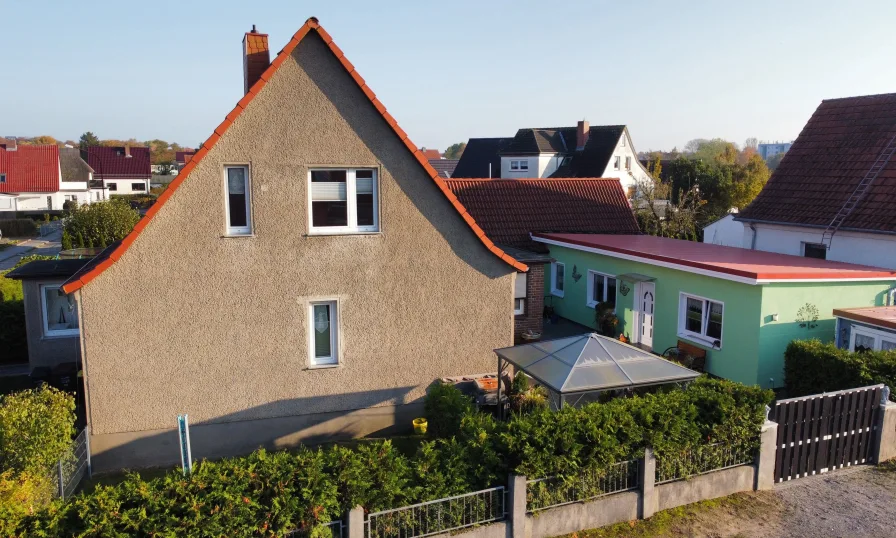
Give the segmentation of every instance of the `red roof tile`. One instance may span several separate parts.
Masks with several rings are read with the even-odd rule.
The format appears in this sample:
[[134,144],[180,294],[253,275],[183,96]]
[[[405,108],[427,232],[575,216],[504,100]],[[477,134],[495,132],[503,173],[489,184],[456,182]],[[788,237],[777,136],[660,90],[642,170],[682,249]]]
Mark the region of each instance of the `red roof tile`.
[[435,149],[430,149],[422,148],[421,151],[423,152],[424,156],[427,160],[436,159],[441,159],[441,155],[439,151]]
[[130,147],[131,157],[126,157],[125,147],[92,146],[88,150],[88,163],[95,171],[94,175],[96,179],[114,180],[119,179],[143,179],[151,177],[150,149],[146,147]]
[[621,255],[637,258],[653,264],[670,264],[735,276],[749,281],[782,280],[824,280],[857,279],[896,280],[896,271],[887,269],[741,248],[644,235],[550,234],[535,234],[535,238],[569,244],[572,248],[583,247],[603,251],[610,255]]
[[[70,280],[61,287],[65,293],[72,293],[93,279],[115,261],[119,259],[182,183],[187,179],[192,171],[205,154],[214,146],[218,139],[211,137],[202,144],[202,149],[180,172],[129,234],[109,253],[107,263],[99,264],[75,280]],[[384,108],[376,107],[398,137],[414,152],[421,157],[418,160],[433,181],[460,214],[480,240],[492,253],[519,271],[528,271],[528,265],[507,256],[487,238],[477,224],[471,219],[467,220],[467,210],[453,196],[444,181],[407,137],[406,133],[390,121],[392,117]],[[319,24],[317,18],[311,17],[294,35],[259,79],[249,90],[253,97],[259,93],[273,74],[284,63],[281,59],[289,56],[310,31],[315,31],[324,41],[337,58],[344,56],[341,50],[335,47],[330,36]],[[213,133],[221,137],[253,99],[242,98]],[[350,74],[374,106],[379,102],[360,76],[354,70]],[[341,62],[347,70],[351,63]]]
[[569,232],[619,234],[637,234],[639,230],[636,220],[618,179],[612,178],[557,178],[553,179],[458,179],[446,180],[447,185],[486,233],[495,243],[542,252],[543,246],[530,240],[529,232]]
[[[826,100],[821,103],[787,153],[761,193],[737,218],[741,219],[810,226],[827,227],[891,139],[896,135],[896,94],[887,94]],[[896,198],[896,157],[892,157],[851,214],[842,224],[841,229],[867,230],[896,233],[896,213],[893,209],[893,202]]]
[[60,175],[59,152],[57,145],[44,145],[36,146],[19,144],[16,150],[0,149],[0,174],[6,174],[6,181],[0,184],[0,193],[47,192],[57,192],[60,187]]
[[197,152],[194,150],[186,150],[184,151],[177,151],[175,154],[175,160],[180,166],[188,162],[186,158],[187,155],[192,156]]

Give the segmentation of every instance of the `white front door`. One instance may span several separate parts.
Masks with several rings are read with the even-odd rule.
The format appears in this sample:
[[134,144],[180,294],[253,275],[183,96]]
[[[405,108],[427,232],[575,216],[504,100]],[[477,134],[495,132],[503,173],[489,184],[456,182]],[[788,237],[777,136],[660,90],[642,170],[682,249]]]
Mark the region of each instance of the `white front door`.
[[638,322],[637,326],[638,334],[638,342],[644,347],[652,350],[654,325],[655,295],[655,284],[652,282],[641,282],[638,286],[638,292],[636,308],[638,312]]

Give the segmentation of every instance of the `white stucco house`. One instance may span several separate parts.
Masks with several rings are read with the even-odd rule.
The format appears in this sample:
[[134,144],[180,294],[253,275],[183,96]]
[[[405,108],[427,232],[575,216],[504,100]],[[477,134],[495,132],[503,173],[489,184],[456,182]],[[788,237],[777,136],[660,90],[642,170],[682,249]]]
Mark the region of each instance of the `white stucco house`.
[[87,161],[94,171],[95,178],[100,181],[110,195],[149,194],[152,175],[149,147],[132,147],[128,146],[120,147],[93,146],[87,149]]
[[77,150],[66,148],[61,149],[54,145],[19,145],[14,138],[0,138],[0,212],[54,211],[62,210],[66,201],[74,201],[80,204],[90,203],[92,192],[90,185],[92,177],[90,168],[77,154]]
[[743,241],[744,227],[742,222],[735,220],[737,213],[737,209],[732,209],[732,212],[717,220],[709,224],[703,228],[703,242],[713,244],[725,246],[739,247],[743,247]]

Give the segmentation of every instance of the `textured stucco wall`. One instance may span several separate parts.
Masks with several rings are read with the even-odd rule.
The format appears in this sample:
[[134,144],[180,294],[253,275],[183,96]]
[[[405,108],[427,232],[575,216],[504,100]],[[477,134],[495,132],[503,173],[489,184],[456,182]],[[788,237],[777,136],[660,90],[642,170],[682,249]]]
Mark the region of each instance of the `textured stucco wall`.
[[[177,413],[189,413],[192,424],[311,414],[406,403],[420,398],[435,377],[494,371],[493,349],[513,344],[513,269],[487,251],[318,37],[312,32],[188,177],[121,259],[81,290],[82,329],[92,430],[95,435],[173,427]],[[308,236],[307,179],[309,167],[342,165],[378,167],[381,234],[348,236]],[[331,297],[339,300],[340,367],[330,369],[307,369],[308,301]],[[250,164],[253,237],[223,238],[225,220],[223,164]]]
[[56,337],[43,337],[43,324],[40,285],[62,285],[62,280],[22,280],[29,359],[29,368],[34,368],[43,366],[51,368],[61,363],[78,361],[80,349],[78,336]]

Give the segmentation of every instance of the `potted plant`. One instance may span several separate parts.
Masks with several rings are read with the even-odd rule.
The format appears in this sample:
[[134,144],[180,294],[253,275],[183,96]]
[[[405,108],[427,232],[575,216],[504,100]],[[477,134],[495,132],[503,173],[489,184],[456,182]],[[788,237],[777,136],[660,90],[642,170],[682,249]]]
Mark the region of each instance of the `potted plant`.
[[615,313],[615,306],[608,302],[600,302],[595,307],[595,322],[596,328],[600,334],[610,337],[616,337],[619,320]]

